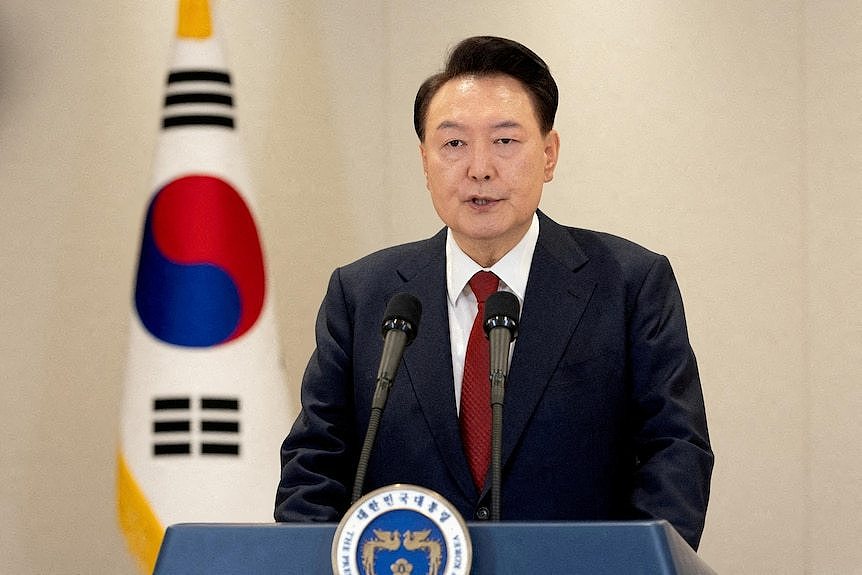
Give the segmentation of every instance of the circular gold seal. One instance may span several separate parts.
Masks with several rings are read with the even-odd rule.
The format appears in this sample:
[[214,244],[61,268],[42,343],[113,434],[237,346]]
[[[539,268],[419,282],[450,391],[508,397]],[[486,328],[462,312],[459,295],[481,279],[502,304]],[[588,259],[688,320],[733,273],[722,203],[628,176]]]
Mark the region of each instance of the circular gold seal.
[[331,553],[333,573],[337,575],[468,575],[471,567],[472,547],[467,526],[460,514],[448,501],[432,490],[409,484],[394,484],[368,493],[351,506],[339,524],[332,543]]

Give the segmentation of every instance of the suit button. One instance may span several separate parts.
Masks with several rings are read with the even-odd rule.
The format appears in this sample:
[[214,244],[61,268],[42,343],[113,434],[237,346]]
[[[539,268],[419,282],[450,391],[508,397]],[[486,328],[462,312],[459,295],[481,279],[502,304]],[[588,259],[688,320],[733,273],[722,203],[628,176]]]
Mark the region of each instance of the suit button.
[[486,520],[490,517],[490,512],[488,508],[483,506],[477,509],[475,515],[476,519],[481,520]]

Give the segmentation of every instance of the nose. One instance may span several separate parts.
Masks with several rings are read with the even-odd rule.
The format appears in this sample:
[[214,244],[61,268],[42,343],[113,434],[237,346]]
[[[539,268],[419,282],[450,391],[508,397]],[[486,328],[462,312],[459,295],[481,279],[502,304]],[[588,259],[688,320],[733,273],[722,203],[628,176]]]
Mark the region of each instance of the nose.
[[474,181],[490,181],[494,172],[493,162],[489,151],[483,146],[474,144],[470,158],[470,163],[468,167],[468,176]]

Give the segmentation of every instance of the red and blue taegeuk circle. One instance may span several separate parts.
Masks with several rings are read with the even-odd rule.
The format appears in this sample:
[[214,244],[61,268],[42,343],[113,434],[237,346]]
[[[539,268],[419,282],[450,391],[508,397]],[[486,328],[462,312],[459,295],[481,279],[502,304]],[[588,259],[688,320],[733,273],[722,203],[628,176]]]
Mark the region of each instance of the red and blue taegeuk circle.
[[171,181],[155,194],[147,211],[135,292],[135,305],[142,323],[153,336],[167,343],[191,347],[211,347],[238,339],[255,324],[262,310],[265,294],[265,274],[262,250],[253,216],[241,195],[226,181],[210,175],[187,175]]

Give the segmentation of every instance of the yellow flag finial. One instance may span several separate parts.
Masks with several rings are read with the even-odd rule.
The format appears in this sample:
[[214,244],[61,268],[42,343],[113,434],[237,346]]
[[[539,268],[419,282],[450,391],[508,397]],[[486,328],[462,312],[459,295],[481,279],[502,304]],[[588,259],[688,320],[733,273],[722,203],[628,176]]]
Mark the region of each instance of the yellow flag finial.
[[180,0],[179,5],[179,19],[177,32],[178,38],[206,39],[212,35],[212,23],[208,0]]

